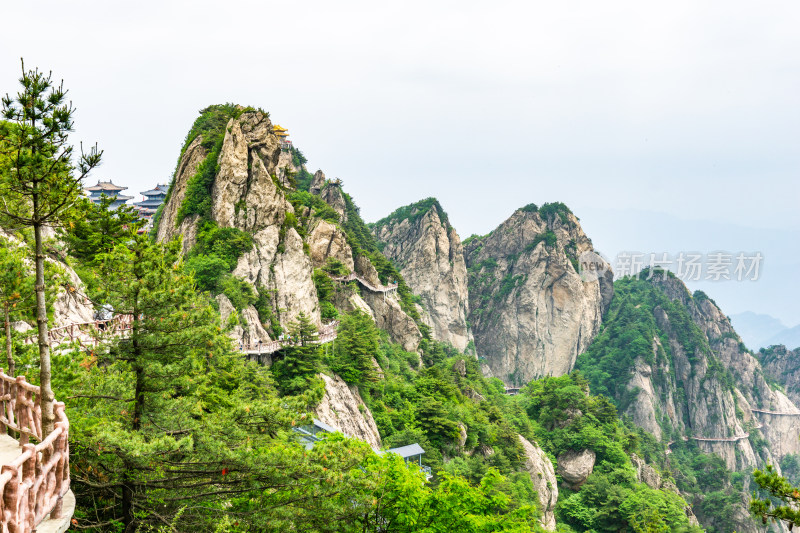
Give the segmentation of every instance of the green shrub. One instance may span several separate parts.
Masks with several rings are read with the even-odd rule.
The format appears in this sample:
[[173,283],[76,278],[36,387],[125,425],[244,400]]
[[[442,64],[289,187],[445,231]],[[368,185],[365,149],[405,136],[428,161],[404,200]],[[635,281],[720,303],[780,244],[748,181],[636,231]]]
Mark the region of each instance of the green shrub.
[[538,211],[542,219],[546,221],[551,221],[556,215],[563,224],[567,224],[569,221],[568,215],[572,214],[572,212],[563,202],[556,202],[552,203],[546,203],[541,206]]
[[[202,146],[209,151],[206,157],[188,183],[185,197],[178,211],[176,223],[183,221],[187,216],[196,215],[206,219],[210,218],[212,201],[211,192],[218,169],[218,159],[224,139],[227,124],[232,119],[237,118],[246,111],[252,111],[256,109],[240,107],[229,103],[221,105],[213,105],[203,109],[187,135],[179,158],[179,162],[188,147],[198,136],[202,136]],[[172,184],[166,196],[171,197]]]
[[423,216],[428,213],[431,209],[435,209],[441,221],[446,227],[450,227],[448,216],[436,198],[430,197],[418,202],[399,208],[386,217],[378,221],[371,226],[375,227],[379,227],[406,220],[412,225]]
[[216,293],[218,281],[230,270],[228,264],[224,259],[214,256],[197,255],[191,257],[184,263],[187,270],[193,273],[198,286],[202,290]]

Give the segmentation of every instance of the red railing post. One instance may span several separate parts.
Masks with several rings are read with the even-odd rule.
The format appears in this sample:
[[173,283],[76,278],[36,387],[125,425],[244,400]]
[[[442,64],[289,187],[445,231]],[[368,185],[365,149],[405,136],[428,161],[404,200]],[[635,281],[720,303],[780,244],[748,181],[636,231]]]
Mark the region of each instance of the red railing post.
[[4,519],[9,533],[23,533],[24,530],[19,527],[18,505],[19,499],[19,489],[18,468],[14,465],[3,465],[1,473],[10,475],[10,479],[5,485],[3,492],[3,496]]
[[[29,443],[23,446],[23,454],[30,456],[22,463],[22,482],[21,487],[24,492],[20,500],[20,522],[25,524],[26,531],[33,531],[35,526],[36,508],[40,505],[40,500],[33,491],[33,489],[38,472],[38,454],[34,445]],[[38,492],[41,492],[41,486]]]
[[28,434],[22,430],[28,425],[27,414],[27,410],[25,406],[25,391],[23,385],[26,381],[25,376],[16,376],[15,391],[15,401],[14,408],[16,421],[20,435],[19,440],[21,445],[27,444],[29,440]]

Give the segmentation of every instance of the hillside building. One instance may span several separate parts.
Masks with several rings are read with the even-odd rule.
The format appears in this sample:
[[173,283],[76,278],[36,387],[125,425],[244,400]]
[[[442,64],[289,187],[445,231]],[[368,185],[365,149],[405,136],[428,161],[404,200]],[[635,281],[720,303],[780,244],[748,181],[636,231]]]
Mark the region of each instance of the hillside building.
[[89,200],[96,204],[99,204],[102,197],[105,196],[111,198],[115,199],[109,207],[111,209],[115,209],[126,203],[129,200],[133,199],[133,197],[120,194],[122,191],[127,189],[127,187],[121,187],[114,184],[110,181],[100,181],[94,186],[85,188],[85,191],[89,192]]
[[273,131],[278,138],[279,138],[281,149],[287,151],[291,149],[292,143],[288,138],[289,134],[287,129],[277,124],[273,126]]
[[141,218],[150,220],[156,212],[158,208],[162,205],[166,198],[168,187],[166,184],[157,184],[153,189],[141,192],[144,197],[142,201],[133,203],[138,209]]

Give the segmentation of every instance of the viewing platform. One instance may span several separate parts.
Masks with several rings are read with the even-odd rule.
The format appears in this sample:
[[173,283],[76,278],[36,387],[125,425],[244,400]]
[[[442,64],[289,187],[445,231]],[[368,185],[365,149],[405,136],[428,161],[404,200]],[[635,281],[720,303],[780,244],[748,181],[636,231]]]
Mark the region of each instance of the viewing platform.
[[[42,440],[40,392],[40,387],[28,383],[24,376],[9,377],[0,368],[0,400],[2,407],[0,414],[0,521],[3,531],[13,532],[62,533],[68,529],[75,507],[75,498],[70,489],[69,458],[69,423],[65,413],[65,404],[57,401],[54,405],[55,430]],[[34,445],[28,441],[32,438],[39,443]],[[16,439],[7,433],[16,434]]]

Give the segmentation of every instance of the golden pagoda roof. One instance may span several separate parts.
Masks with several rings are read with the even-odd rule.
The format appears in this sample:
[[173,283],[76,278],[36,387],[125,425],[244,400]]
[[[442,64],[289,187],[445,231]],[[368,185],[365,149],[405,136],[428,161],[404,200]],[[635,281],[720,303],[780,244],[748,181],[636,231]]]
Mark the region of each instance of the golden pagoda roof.
[[273,131],[277,136],[281,137],[285,137],[289,136],[288,131],[287,129],[282,127],[279,125],[275,124],[274,126],[273,124]]

